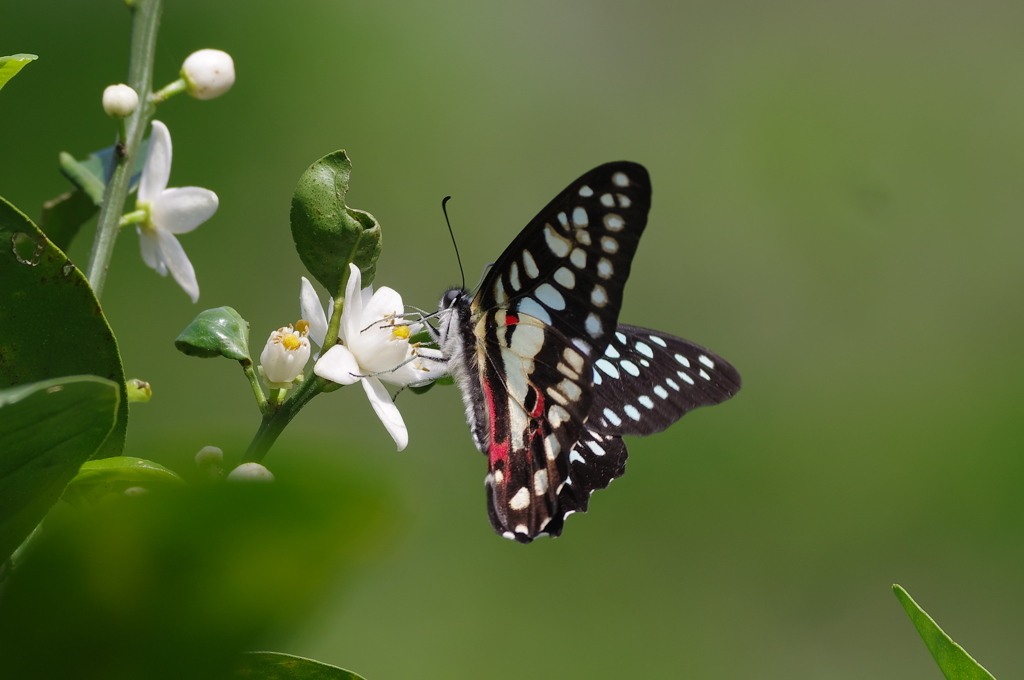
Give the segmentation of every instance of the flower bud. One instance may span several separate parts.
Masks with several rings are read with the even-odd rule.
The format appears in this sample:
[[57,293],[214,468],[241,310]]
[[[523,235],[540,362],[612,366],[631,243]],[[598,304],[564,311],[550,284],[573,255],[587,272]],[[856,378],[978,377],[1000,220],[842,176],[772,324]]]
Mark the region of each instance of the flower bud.
[[212,446],[205,446],[195,456],[196,465],[202,468],[208,467],[219,466],[223,463],[223,453],[220,448]]
[[310,345],[307,335],[308,324],[300,322],[301,332],[289,326],[280,328],[271,334],[260,356],[261,366],[267,382],[273,387],[287,387],[300,375],[310,355]]
[[193,53],[184,61],[181,73],[182,78],[186,81],[188,94],[198,99],[203,100],[215,98],[227,92],[232,86],[235,80],[235,73],[233,61],[230,55],[225,52],[214,49],[203,49]]
[[130,87],[124,84],[118,84],[106,87],[103,93],[102,101],[105,112],[111,117],[122,118],[129,116],[135,111],[139,103],[139,98],[137,93]]
[[270,482],[274,481],[274,477],[270,471],[259,463],[251,462],[241,464],[229,473],[227,477],[228,481],[259,482]]

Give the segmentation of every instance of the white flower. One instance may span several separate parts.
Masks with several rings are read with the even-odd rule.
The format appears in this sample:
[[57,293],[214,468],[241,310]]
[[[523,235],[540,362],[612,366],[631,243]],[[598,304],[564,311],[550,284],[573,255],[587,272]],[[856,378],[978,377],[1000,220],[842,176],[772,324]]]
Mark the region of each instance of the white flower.
[[280,328],[272,332],[261,354],[260,360],[264,375],[270,387],[277,388],[287,388],[301,373],[310,355],[310,344],[308,338],[308,325],[300,321],[297,329],[290,326]]
[[148,219],[137,226],[142,256],[146,264],[163,276],[169,272],[195,303],[199,298],[199,289],[194,270],[186,254],[174,235],[189,232],[211,217],[218,208],[218,197],[213,191],[197,187],[167,188],[171,168],[172,152],[171,140],[167,126],[154,119],[148,155],[139,184],[136,209],[148,211]]
[[272,473],[265,467],[258,463],[252,462],[240,464],[227,475],[227,480],[238,482],[271,482],[275,479]]
[[220,50],[212,49],[203,49],[193,53],[184,61],[181,74],[186,82],[188,94],[198,99],[206,100],[218,97],[228,91],[232,86],[235,80],[234,64],[230,55]]
[[209,467],[218,466],[223,463],[223,453],[220,448],[212,446],[205,446],[196,454],[195,459],[197,466],[202,467]]
[[104,110],[109,116],[122,118],[132,114],[138,106],[139,102],[139,98],[134,89],[127,85],[123,84],[118,84],[106,87],[103,93],[102,102]]
[[[408,445],[408,432],[401,415],[381,381],[403,386],[433,380],[445,374],[445,364],[429,359],[441,359],[440,350],[412,346],[407,338],[419,328],[419,324],[408,325],[398,317],[404,310],[401,296],[391,288],[383,287],[375,292],[369,287],[361,290],[361,272],[357,266],[351,265],[339,330],[339,344],[328,349],[315,365],[314,372],[319,376],[340,384],[347,385],[360,381],[372,406],[401,451]],[[319,343],[323,341],[323,335],[316,336],[313,329],[321,325],[326,330],[327,321],[307,280],[303,285],[303,317],[310,321],[310,335]],[[308,306],[307,286],[315,304]]]

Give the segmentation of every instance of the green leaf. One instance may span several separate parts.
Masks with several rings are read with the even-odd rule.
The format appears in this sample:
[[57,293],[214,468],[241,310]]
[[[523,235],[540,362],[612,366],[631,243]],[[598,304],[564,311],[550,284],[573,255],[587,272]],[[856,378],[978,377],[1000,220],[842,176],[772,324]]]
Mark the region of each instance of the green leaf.
[[454,384],[454,378],[450,376],[444,376],[425,385],[419,386],[410,386],[409,389],[415,394],[419,395],[424,394],[434,387],[436,385],[449,386]]
[[377,548],[382,531],[381,518],[391,499],[366,478],[306,459],[272,484],[233,483],[184,485],[135,496],[117,495],[90,512],[52,515],[24,567],[12,572],[0,601],[0,677],[40,680],[100,680],[136,678],[171,680],[231,677],[241,652],[280,642],[327,594],[337,592],[338,581]]
[[254,652],[244,654],[236,669],[234,677],[250,680],[364,680],[361,676],[343,669],[306,658],[279,653],[267,652]]
[[[67,152],[60,152],[60,171],[80,190],[89,196],[97,207],[102,205],[106,184],[113,172],[116,148],[112,146],[92,153],[85,160],[79,161]],[[135,189],[146,159],[151,138],[147,138],[141,142],[135,157],[129,191]]]
[[0,89],[24,67],[28,63],[37,59],[37,55],[29,54],[15,54],[13,55],[0,57]]
[[124,385],[125,379],[115,338],[84,275],[28,218],[0,197],[0,389],[70,375],[96,375],[116,382],[122,389],[116,428],[96,455],[102,457],[121,455],[123,448],[128,418],[128,405]]
[[176,348],[187,355],[205,358],[221,356],[240,361],[249,361],[249,324],[232,308],[227,306],[202,311],[181,333],[174,342]]
[[98,213],[99,208],[88,195],[76,187],[71,190],[43,204],[40,228],[61,251],[66,251],[74,237],[82,226]]
[[7,559],[41,521],[82,465],[97,451],[114,427],[120,399],[120,390],[115,382],[92,376],[74,376],[33,383],[0,391],[0,562]]
[[370,285],[374,279],[376,262],[381,251],[381,229],[375,218],[368,213],[347,207],[344,196],[348,192],[351,163],[344,149],[325,156],[311,165],[301,176],[292,199],[291,216],[291,228],[297,251],[308,271],[336,298],[344,294],[344,288],[349,276],[349,262],[356,264],[361,270],[363,287]]
[[906,591],[901,586],[893,584],[893,590],[947,680],[994,680],[993,676],[947,635],[943,631],[925,611],[921,609]]
[[91,507],[110,494],[120,494],[130,487],[142,487],[148,490],[161,486],[181,484],[182,480],[177,474],[157,463],[139,458],[120,456],[85,462],[68,485],[63,496],[64,500],[81,507]]

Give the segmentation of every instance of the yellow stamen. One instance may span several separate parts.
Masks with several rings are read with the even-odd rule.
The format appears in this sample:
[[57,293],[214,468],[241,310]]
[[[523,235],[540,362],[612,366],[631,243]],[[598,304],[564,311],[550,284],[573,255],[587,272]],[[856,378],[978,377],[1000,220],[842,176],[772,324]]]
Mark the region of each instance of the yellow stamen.
[[308,335],[309,325],[308,321],[301,319],[295,323],[295,330],[304,336]]
[[281,343],[286,350],[293,351],[299,349],[301,346],[299,339],[295,334],[289,333],[282,338]]
[[392,333],[394,337],[402,339],[408,339],[410,335],[409,327],[406,325],[396,325],[393,329]]

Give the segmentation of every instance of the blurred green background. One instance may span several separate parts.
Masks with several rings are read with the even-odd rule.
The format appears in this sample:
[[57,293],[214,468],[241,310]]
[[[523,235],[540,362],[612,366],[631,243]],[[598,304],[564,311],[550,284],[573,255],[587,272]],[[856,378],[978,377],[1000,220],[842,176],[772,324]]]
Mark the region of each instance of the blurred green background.
[[[1024,80],[1023,4],[1013,1],[721,2],[302,2],[168,0],[158,47],[156,84],[169,82],[191,50],[216,46],[234,55],[239,79],[230,94],[208,103],[179,97],[160,107],[176,146],[171,186],[198,185],[217,191],[222,206],[213,220],[181,239],[199,273],[200,305],[143,265],[134,233],[120,238],[102,303],[120,341],[127,374],[153,382],[154,401],[132,408],[128,452],[182,468],[207,443],[239,456],[259,421],[248,387],[231,362],[191,360],[175,352],[171,340],[201,309],[230,304],[251,322],[254,345],[297,316],[300,266],[288,229],[289,200],[299,173],[325,153],[345,147],[355,162],[350,205],[373,212],[385,229],[377,283],[397,288],[409,303],[429,308],[459,275],[437,203],[446,193],[470,281],[558,190],[590,167],[617,158],[643,162],[653,175],[654,204],[620,318],[685,336],[720,352],[742,371],[745,389],[731,403],[693,413],[660,437],[631,441],[629,475],[594,497],[589,515],[571,518],[563,538],[519,546],[492,534],[484,507],[484,458],[473,449],[454,388],[398,399],[411,432],[410,449],[398,454],[358,388],[323,396],[298,417],[266,461],[339,456],[394,481],[399,530],[349,588],[326,594],[318,616],[277,649],[342,665],[370,678],[934,678],[940,675],[889,588],[896,581],[1000,679],[1024,674],[1019,634],[1024,620],[1023,446]],[[126,79],[130,15],[117,0],[5,1],[0,20],[0,52],[40,55],[0,93],[0,194],[36,218],[41,203],[66,189],[56,163],[62,149],[80,157],[115,140],[100,105],[102,87]],[[83,234],[68,253],[82,267],[92,234]]]

